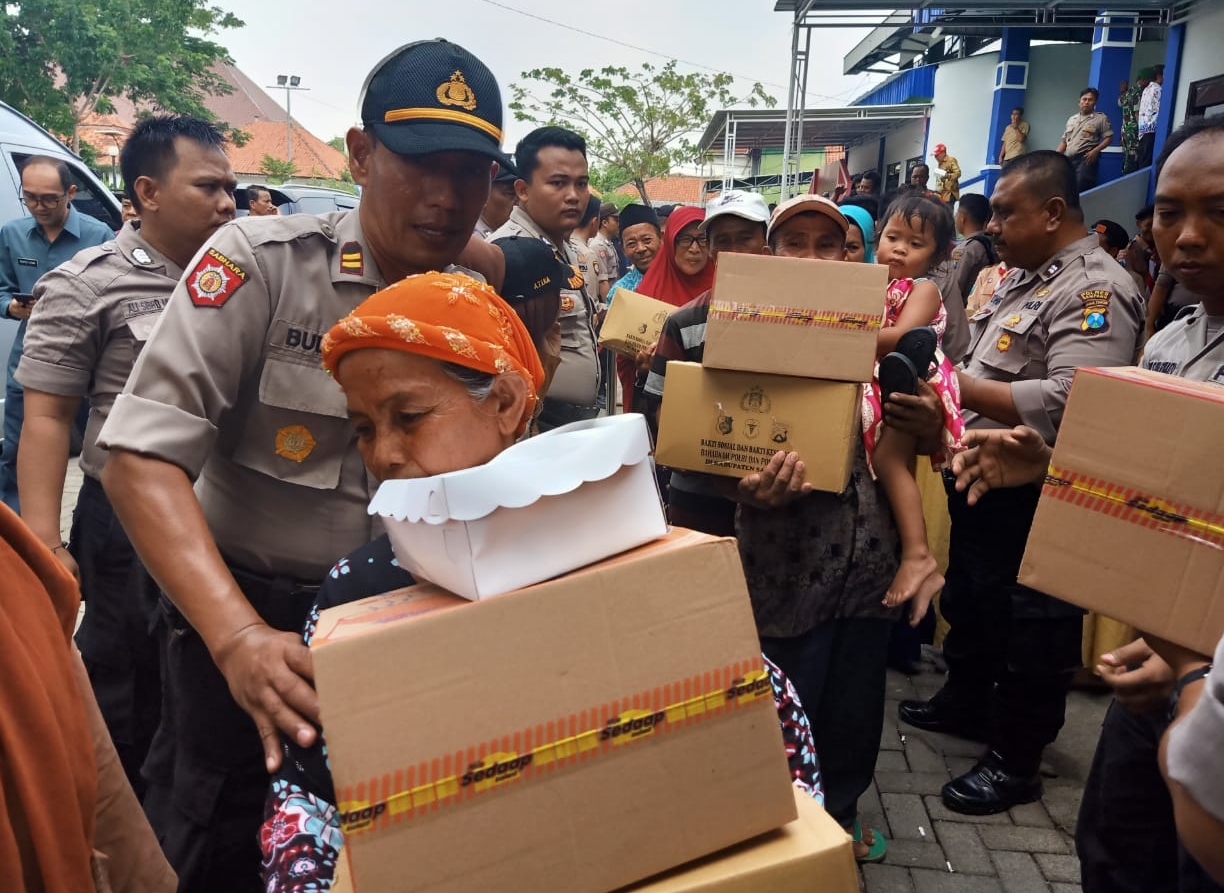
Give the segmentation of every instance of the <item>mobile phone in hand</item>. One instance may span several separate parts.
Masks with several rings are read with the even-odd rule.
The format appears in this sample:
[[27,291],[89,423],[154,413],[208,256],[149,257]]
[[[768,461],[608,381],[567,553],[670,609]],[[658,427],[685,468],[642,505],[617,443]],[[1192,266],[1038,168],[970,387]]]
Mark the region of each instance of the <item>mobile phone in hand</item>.
[[19,293],[14,293],[12,299],[25,306],[28,306],[34,303],[36,300],[35,296],[31,294]]

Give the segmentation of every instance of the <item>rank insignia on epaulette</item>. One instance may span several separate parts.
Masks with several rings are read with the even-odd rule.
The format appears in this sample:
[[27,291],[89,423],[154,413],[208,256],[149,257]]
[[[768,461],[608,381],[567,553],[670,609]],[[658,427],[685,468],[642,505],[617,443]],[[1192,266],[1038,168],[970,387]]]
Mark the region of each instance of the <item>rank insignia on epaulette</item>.
[[356,241],[348,241],[341,247],[340,268],[342,273],[360,277],[364,275],[364,261],[362,245]]

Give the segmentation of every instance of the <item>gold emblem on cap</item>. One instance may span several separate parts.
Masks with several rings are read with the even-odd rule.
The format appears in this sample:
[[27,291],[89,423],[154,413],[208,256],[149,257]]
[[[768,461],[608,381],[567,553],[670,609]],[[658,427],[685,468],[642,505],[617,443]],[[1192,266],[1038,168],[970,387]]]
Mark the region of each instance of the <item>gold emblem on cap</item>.
[[441,105],[461,107],[471,112],[477,105],[476,97],[471,89],[467,84],[461,71],[456,70],[450,77],[449,81],[440,84],[436,91],[437,100]]

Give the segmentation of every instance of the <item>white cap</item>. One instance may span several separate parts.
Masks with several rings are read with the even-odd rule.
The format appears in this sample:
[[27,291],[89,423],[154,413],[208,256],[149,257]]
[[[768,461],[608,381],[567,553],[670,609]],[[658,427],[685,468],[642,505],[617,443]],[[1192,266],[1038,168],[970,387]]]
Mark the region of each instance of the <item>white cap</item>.
[[706,205],[705,217],[700,227],[702,231],[706,230],[711,221],[722,215],[734,215],[755,222],[765,224],[769,220],[770,212],[764,199],[760,194],[737,190],[730,190],[722,193]]

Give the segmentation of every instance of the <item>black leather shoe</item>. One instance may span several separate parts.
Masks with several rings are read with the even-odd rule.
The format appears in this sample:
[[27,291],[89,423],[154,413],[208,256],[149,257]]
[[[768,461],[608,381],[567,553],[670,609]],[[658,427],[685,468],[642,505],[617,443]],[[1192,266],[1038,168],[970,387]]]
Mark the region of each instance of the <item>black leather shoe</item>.
[[1038,773],[1019,773],[1009,768],[1001,756],[995,751],[989,751],[970,772],[946,784],[942,789],[942,801],[948,809],[961,814],[972,815],[988,815],[1003,812],[1014,806],[1039,800],[1042,794],[1042,785]]
[[901,721],[911,726],[927,731],[949,734],[970,740],[984,742],[988,741],[989,733],[984,722],[976,722],[953,710],[935,698],[926,701],[906,700],[899,703],[898,716]]

